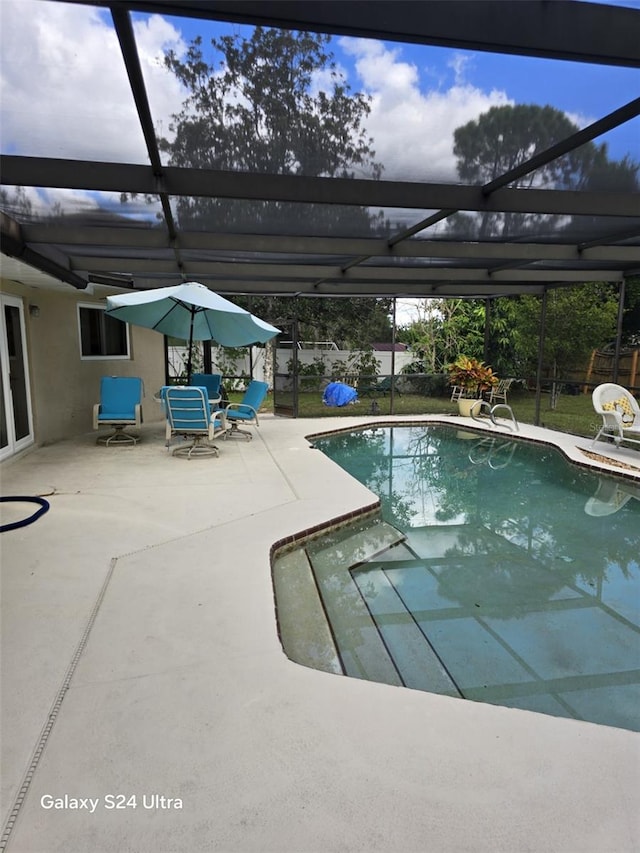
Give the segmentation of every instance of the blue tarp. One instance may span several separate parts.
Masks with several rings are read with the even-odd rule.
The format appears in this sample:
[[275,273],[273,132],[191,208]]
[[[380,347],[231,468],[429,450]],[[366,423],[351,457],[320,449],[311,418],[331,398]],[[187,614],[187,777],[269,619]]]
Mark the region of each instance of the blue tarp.
[[323,396],[323,403],[328,406],[335,407],[339,407],[344,406],[357,400],[357,391],[352,387],[340,382],[331,382],[326,386]]

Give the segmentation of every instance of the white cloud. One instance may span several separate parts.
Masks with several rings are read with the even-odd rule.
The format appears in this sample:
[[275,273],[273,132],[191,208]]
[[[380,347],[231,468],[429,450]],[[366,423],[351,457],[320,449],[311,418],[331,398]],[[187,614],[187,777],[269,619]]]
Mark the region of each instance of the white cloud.
[[[146,163],[148,158],[118,42],[108,14],[92,7],[35,0],[0,0],[0,72],[2,118],[1,129],[3,153],[123,162]],[[358,78],[350,81],[354,90],[363,89],[372,96],[372,110],[365,127],[374,140],[376,159],[384,165],[383,179],[454,181],[453,130],[495,105],[510,103],[504,91],[484,92],[464,80],[470,57],[458,51],[450,60],[454,81],[448,85],[433,71],[402,60],[402,48],[391,48],[373,40],[340,39],[341,48],[353,57]],[[172,48],[180,55],[186,47],[182,35],[167,19],[155,14],[133,24],[154,123],[161,134],[168,135],[171,114],[179,111],[184,95],[175,76],[165,69],[162,58],[165,49]],[[313,82],[316,87],[328,82],[320,77]],[[81,199],[74,194],[72,201],[80,205]],[[87,203],[96,204],[95,193]]]
[[[95,8],[34,0],[0,0],[1,27],[0,31],[2,120],[2,150],[6,153],[125,162],[149,162],[117,38],[107,16]],[[164,19],[153,16],[135,25],[141,64],[149,89],[153,118],[167,127],[169,114],[178,109],[182,99],[177,80],[163,68],[160,60],[163,45],[173,45],[179,50],[182,43],[179,32]]]
[[504,91],[496,90],[486,92],[466,82],[463,76],[469,57],[456,53],[451,61],[456,81],[448,88],[422,89],[418,67],[400,60],[400,49],[391,49],[377,41],[345,38],[340,41],[342,48],[354,56],[361,87],[372,96],[372,110],[365,126],[374,140],[376,159],[384,164],[383,179],[453,181],[457,178],[453,150],[453,133],[456,128],[477,117],[491,107],[512,103]]
[[578,129],[584,129],[596,121],[596,118],[577,112],[565,111],[566,116]]
[[185,94],[175,76],[165,68],[163,60],[164,51],[171,48],[179,55],[187,49],[180,33],[160,15],[154,15],[145,21],[139,21],[134,24],[135,36],[153,117],[160,135],[169,136],[170,116],[179,111]]
[[470,55],[456,52],[454,54],[447,64],[454,72],[456,84],[463,84],[464,82],[466,68],[470,63],[472,61]]
[[[85,6],[29,0],[0,0],[1,25],[2,149],[5,153],[144,163],[148,160],[117,38],[107,13]],[[358,80],[352,81],[354,89],[362,88],[372,96],[372,112],[365,126],[374,140],[376,159],[384,164],[384,179],[456,180],[452,131],[494,105],[510,102],[503,91],[484,92],[463,79],[469,57],[458,51],[450,61],[456,80],[447,88],[442,82],[435,88],[427,89],[416,66],[401,59],[401,48],[390,48],[374,40],[340,39],[341,47],[354,57]],[[158,131],[167,135],[171,114],[178,111],[184,97],[178,81],[162,64],[163,49],[171,47],[181,54],[185,46],[181,33],[166,19],[154,14],[134,24],[140,60],[148,90],[152,115]],[[422,78],[429,79],[430,71],[425,69]]]

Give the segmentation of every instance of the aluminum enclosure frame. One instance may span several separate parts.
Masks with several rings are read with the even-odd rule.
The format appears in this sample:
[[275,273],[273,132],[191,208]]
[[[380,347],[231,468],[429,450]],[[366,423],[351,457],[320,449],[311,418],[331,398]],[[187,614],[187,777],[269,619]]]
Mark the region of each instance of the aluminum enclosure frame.
[[[320,3],[274,0],[220,2],[216,0],[49,0],[109,8],[111,12],[148,153],[149,165],[6,155],[1,160],[2,185],[148,194],[160,199],[163,227],[96,226],[90,222],[18,222],[3,211],[0,221],[3,253],[81,289],[91,282],[146,289],[196,279],[222,294],[295,294],[317,296],[469,297],[488,298],[521,293],[543,294],[548,288],[602,280],[619,282],[640,272],[640,200],[637,193],[512,188],[510,182],[640,114],[639,97],[485,186],[398,181],[321,178],[190,169],[162,166],[131,21],[134,10],[318,31],[636,68],[640,66],[640,11],[623,7],[579,2],[531,0],[508,4],[497,0],[433,0],[366,3],[367,15],[362,15],[363,0],[326,0]],[[435,211],[387,239],[336,237],[302,234],[236,234],[183,231],[173,217],[171,199],[179,195],[411,209]],[[575,243],[550,239],[462,241],[429,239],[429,227],[459,211],[558,215],[596,217],[602,229]]]

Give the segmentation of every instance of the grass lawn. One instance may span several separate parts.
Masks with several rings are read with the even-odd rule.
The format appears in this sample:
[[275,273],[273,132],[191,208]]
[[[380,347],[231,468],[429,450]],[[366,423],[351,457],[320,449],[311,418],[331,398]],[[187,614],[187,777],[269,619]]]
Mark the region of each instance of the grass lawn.
[[[542,397],[540,408],[540,425],[547,428],[592,438],[600,426],[600,419],[594,412],[590,394],[572,396],[560,395],[555,411],[549,408],[550,395],[545,393]],[[299,417],[326,417],[367,415],[375,414],[382,416],[390,413],[390,396],[363,397],[355,404],[340,408],[329,408],[323,404],[320,391],[299,394]],[[403,394],[394,396],[394,415],[439,414],[457,414],[457,404],[451,402],[449,398],[429,397],[412,394]],[[533,424],[535,420],[535,392],[517,390],[508,396],[508,401],[518,422]],[[272,410],[273,401],[271,395],[262,407],[265,411]],[[378,411],[371,412],[374,399]]]

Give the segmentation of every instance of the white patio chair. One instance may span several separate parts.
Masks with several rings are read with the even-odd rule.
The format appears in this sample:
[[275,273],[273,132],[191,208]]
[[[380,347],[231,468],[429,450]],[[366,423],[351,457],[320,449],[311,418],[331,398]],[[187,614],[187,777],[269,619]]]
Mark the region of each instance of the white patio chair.
[[612,439],[617,446],[624,442],[640,444],[640,406],[631,393],[622,386],[612,383],[605,383],[596,387],[592,393],[592,398],[594,409],[602,418],[602,426],[593,440],[592,445],[601,437],[607,437]]
[[503,378],[505,379],[500,379],[497,385],[491,388],[488,404],[492,405],[496,402],[502,402],[507,403],[507,394],[514,380],[513,378]]

